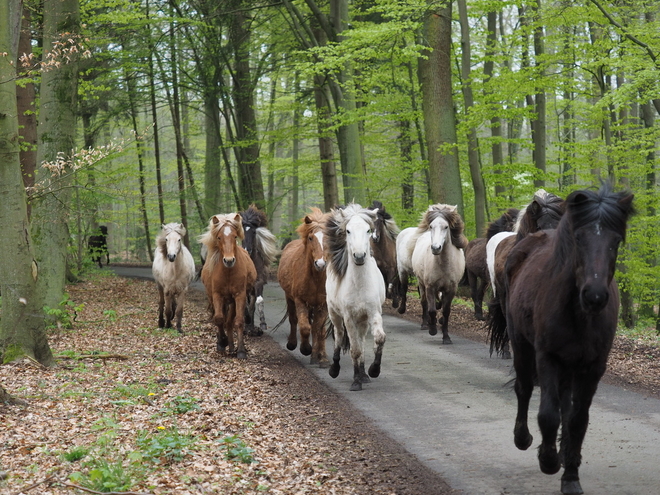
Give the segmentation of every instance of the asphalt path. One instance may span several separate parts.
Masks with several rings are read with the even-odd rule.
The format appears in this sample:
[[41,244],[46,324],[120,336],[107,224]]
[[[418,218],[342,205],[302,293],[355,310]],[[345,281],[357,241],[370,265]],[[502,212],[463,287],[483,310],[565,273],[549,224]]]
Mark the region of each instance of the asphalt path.
[[[443,476],[452,487],[468,495],[485,494],[500,495],[560,494],[560,473],[550,476],[540,473],[535,452],[541,438],[536,422],[538,406],[538,388],[534,394],[530,407],[529,426],[535,441],[528,451],[518,451],[513,444],[513,428],[516,411],[516,399],[512,388],[506,385],[511,379],[511,361],[491,358],[486,345],[461,338],[451,333],[453,345],[443,345],[440,338],[421,331],[418,325],[397,317],[383,315],[386,338],[381,375],[364,386],[361,392],[349,392],[352,381],[352,366],[349,354],[342,356],[342,368],[338,379],[329,378],[328,371],[309,364],[309,357],[302,356],[298,349],[289,352],[335,392],[344,396],[378,426],[426,465]],[[582,452],[581,483],[586,494],[611,495],[660,495],[660,400],[601,382],[590,411],[590,422]],[[275,282],[268,282],[264,292],[266,319],[271,330],[283,318],[285,309],[283,292]],[[151,278],[151,269],[112,267],[118,275]],[[268,333],[284,348],[289,328],[287,322],[277,330]],[[367,367],[373,359],[371,336],[367,336]],[[328,355],[332,356],[332,339],[328,339]],[[197,281],[193,287],[204,290]]]

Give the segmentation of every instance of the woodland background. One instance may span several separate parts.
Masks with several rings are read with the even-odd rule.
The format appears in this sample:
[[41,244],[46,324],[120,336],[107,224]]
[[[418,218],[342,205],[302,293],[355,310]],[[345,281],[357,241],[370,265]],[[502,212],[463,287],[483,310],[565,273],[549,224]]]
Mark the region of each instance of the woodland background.
[[1,350],[5,362],[23,352],[46,364],[53,361],[44,332],[44,305],[51,313],[67,301],[63,287],[90,266],[85,239],[107,224],[112,261],[151,261],[154,239],[162,223],[181,221],[187,226],[191,248],[213,214],[241,210],[254,202],[268,212],[271,230],[283,240],[293,235],[294,227],[310,206],[329,207],[353,200],[365,205],[380,199],[401,228],[414,225],[429,203],[459,204],[470,239],[483,234],[485,224],[509,207],[526,205],[540,186],[563,197],[576,188],[596,186],[604,179],[634,191],[637,214],[631,222],[617,275],[623,295],[622,319],[625,326],[659,327],[660,288],[657,154],[660,105],[660,3],[652,1],[360,0],[42,0],[0,0],[0,235]]

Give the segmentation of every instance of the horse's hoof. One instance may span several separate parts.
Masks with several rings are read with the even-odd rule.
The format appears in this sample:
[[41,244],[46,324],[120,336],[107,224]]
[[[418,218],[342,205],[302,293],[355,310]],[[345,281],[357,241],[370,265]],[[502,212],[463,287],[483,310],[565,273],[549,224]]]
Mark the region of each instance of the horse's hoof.
[[579,480],[568,481],[563,479],[561,482],[561,490],[562,494],[567,495],[579,495],[584,493],[581,487]]
[[329,375],[333,378],[337,378],[337,377],[339,374],[340,369],[340,365],[338,363],[334,363],[330,366],[329,371]]
[[300,347],[300,353],[306,356],[310,355],[312,352],[312,346],[308,343],[302,343]]
[[404,314],[406,311],[406,305],[407,304],[404,303],[400,304],[396,311],[400,314]]
[[373,377],[374,378],[378,377],[380,374],[380,364],[372,363],[368,371],[369,376]]
[[350,391],[361,391],[362,389],[362,383],[358,380],[357,380],[353,382],[350,388]]
[[318,360],[318,367],[322,369],[327,368],[330,366],[330,362],[329,359],[326,358],[322,358]]
[[453,344],[453,343],[450,337],[448,335],[447,337],[443,337],[443,344],[449,345],[447,344]]
[[286,346],[288,350],[292,351],[296,349],[297,345],[297,343],[295,342],[287,342]]
[[359,379],[360,383],[369,383],[372,381],[366,373],[361,373],[359,376],[358,381]]
[[238,351],[237,354],[237,359],[247,359],[247,353],[244,351]]
[[[433,336],[437,334],[437,327],[433,326],[429,326],[428,329],[429,334],[432,336]],[[422,331],[424,328],[424,326],[422,326]]]
[[266,323],[261,323],[259,328],[262,333],[267,331],[267,327],[268,328]]
[[158,328],[162,328],[161,329],[165,327],[165,320],[163,319],[159,319],[158,322]]
[[539,448],[538,457],[540,470],[545,474],[552,475],[556,474],[561,468],[561,464],[558,457],[556,450],[552,447],[544,448],[542,443]]
[[315,365],[319,363],[319,359],[318,356],[312,355],[310,359],[310,365]]
[[485,321],[485,316],[484,318],[483,314],[475,314],[475,319],[479,321]]
[[224,349],[228,344],[228,339],[225,335],[224,337],[219,337],[217,341],[217,345],[219,349]]

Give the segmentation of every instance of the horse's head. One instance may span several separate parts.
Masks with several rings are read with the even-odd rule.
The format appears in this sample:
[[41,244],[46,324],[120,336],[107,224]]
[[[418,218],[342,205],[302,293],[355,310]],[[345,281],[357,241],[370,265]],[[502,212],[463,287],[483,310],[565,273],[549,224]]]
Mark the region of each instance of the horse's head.
[[244,238],[242,244],[248,253],[252,256],[256,243],[257,229],[261,227],[267,227],[267,221],[266,214],[257,207],[256,205],[252,204],[244,211],[240,212],[244,233]]
[[305,247],[305,250],[313,262],[313,266],[318,271],[325,270],[326,264],[324,249],[324,241],[323,222],[325,215],[317,208],[312,208],[312,213],[305,216],[297,231]]
[[437,204],[429,207],[425,213],[420,224],[420,231],[429,230],[431,234],[431,250],[433,255],[439,255],[446,246],[450,243],[458,249],[464,249],[467,245],[467,240],[463,234],[464,224],[457,210],[457,205],[452,205]]
[[170,223],[166,225],[162,225],[164,240],[165,250],[167,258],[170,262],[174,262],[181,248],[182,240],[186,233],[186,230],[183,224],[175,223]]
[[346,241],[346,247],[353,261],[357,265],[363,265],[366,261],[370,253],[371,246],[370,242],[374,229],[374,224],[377,214],[375,210],[362,210],[362,212],[369,211],[369,214],[363,214],[357,213],[352,215],[345,225]]
[[513,230],[518,233],[518,241],[528,234],[542,230],[555,229],[558,225],[565,210],[565,202],[559,197],[540,188],[535,194],[533,200],[525,207],[521,210]]
[[232,268],[236,262],[236,256],[237,240],[244,238],[244,232],[240,213],[231,213],[226,215],[217,215],[213,216],[211,221],[213,226],[212,230],[218,250],[222,257],[222,261],[225,267]]
[[595,314],[603,310],[609,301],[611,283],[614,275],[619,245],[625,238],[627,220],[634,210],[632,204],[633,194],[623,192],[617,193],[610,192],[610,186],[606,185],[599,191],[583,190],[572,193],[566,200],[566,215],[558,228],[557,243],[565,242],[564,251],[567,257],[572,250],[572,259],[580,305],[586,313]]

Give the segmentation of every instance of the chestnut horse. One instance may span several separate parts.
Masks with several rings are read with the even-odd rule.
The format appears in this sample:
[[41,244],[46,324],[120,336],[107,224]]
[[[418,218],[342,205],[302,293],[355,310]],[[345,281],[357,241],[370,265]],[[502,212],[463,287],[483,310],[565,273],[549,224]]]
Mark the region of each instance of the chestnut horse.
[[[329,366],[325,343],[326,338],[325,325],[327,317],[325,260],[323,246],[323,226],[326,216],[319,208],[312,208],[310,213],[306,215],[297,229],[300,238],[289,242],[282,251],[278,272],[278,280],[285,293],[290,330],[286,349],[295,350],[297,346],[297,333],[299,328],[301,341],[300,352],[304,355],[311,355],[310,363],[325,367]],[[310,345],[310,333],[312,338],[312,345]]]
[[[244,319],[247,294],[252,291],[257,277],[255,266],[246,250],[237,245],[237,240],[243,240],[244,234],[240,213],[218,214],[211,217],[207,231],[198,240],[207,247],[208,254],[202,272],[202,280],[205,286],[209,303],[213,311],[213,321],[217,328],[217,351],[222,353],[227,345],[229,354],[236,352],[237,358],[242,359],[248,358],[244,341]],[[237,335],[237,347],[234,346],[234,330]]]
[[396,240],[399,230],[391,215],[385,209],[381,201],[373,201],[369,209],[377,212],[376,218],[371,240],[371,244],[373,255],[384,280],[386,288],[386,297],[391,299],[393,308],[399,307],[399,278],[397,270],[396,249]]
[[485,319],[483,315],[483,300],[487,287],[491,281],[488,273],[486,247],[488,240],[498,233],[513,230],[514,224],[519,212],[517,208],[510,208],[502,214],[499,218],[488,225],[486,232],[486,236],[474,239],[469,242],[465,250],[466,266],[466,271],[471,293],[471,297],[473,301],[475,318],[481,321]]
[[[518,449],[525,450],[531,446],[533,440],[527,425],[529,404],[535,383],[539,385],[541,394],[538,418],[542,439],[538,452],[538,462],[542,473],[555,474],[564,466],[560,487],[563,494],[582,494],[578,471],[581,463],[581,449],[589,422],[589,409],[600,380],[604,373],[617,327],[619,303],[618,288],[613,278],[619,245],[625,238],[627,220],[633,212],[633,195],[628,193],[614,193],[606,183],[599,191],[583,190],[572,192],[566,200],[566,211],[555,230],[541,231],[522,240],[512,249],[506,263],[505,274],[508,290],[505,298],[506,327],[497,327],[496,332],[508,332],[512,345],[516,376],[515,385],[518,407],[514,430],[514,443]],[[557,435],[561,423],[560,449],[557,453]]]

